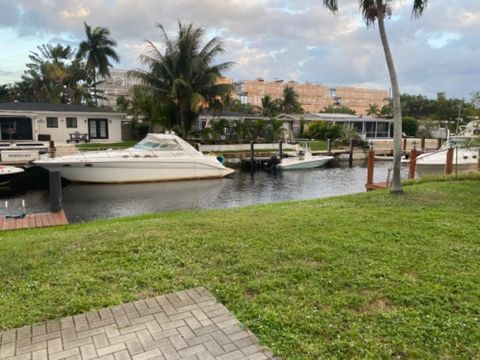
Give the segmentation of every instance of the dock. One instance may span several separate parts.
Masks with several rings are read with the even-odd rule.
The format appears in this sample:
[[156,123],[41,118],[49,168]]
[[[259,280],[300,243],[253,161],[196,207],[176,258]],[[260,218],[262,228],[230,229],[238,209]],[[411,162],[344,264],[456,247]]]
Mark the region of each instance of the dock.
[[57,212],[49,212],[29,214],[22,218],[8,218],[3,215],[0,215],[0,231],[10,230],[14,230],[32,228],[49,227],[53,226],[66,225],[69,223],[67,218],[63,210],[61,210]]

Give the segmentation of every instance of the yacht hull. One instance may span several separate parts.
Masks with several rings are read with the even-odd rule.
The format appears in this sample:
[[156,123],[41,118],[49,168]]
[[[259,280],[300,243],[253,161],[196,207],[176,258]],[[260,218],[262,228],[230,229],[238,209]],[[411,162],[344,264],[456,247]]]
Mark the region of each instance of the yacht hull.
[[320,167],[324,165],[330,161],[334,157],[325,157],[310,157],[312,158],[302,160],[298,158],[288,159],[289,158],[283,159],[281,163],[277,165],[277,168],[283,170],[293,170],[310,169]]
[[[416,163],[416,170],[420,175],[429,174],[444,174],[445,170],[447,155],[447,150],[442,150],[436,152],[422,155],[417,158]],[[453,171],[463,172],[478,171],[479,167],[479,153],[477,149],[455,148],[453,156]]]
[[60,171],[62,177],[70,181],[76,182],[95,183],[128,183],[168,181],[194,179],[219,178],[226,176],[234,172],[233,169],[227,168],[209,161],[193,161],[189,160],[183,161],[179,160],[175,161],[164,160],[150,161],[140,161],[138,160],[129,162],[123,161],[96,161],[68,162],[36,161],[35,164],[51,171]]

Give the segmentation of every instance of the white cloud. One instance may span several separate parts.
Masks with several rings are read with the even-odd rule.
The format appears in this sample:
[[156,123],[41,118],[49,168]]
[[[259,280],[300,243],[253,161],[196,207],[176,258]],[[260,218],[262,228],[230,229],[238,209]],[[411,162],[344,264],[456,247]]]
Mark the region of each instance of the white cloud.
[[[227,52],[218,61],[233,61],[237,63],[228,74],[236,79],[252,79],[258,77],[317,82],[335,85],[368,85],[388,89],[390,85],[377,27],[367,28],[361,18],[357,0],[343,0],[338,14],[332,15],[323,6],[321,0],[206,0],[202,1],[186,0],[17,0],[0,0],[0,50],[3,58],[15,52],[16,68],[11,62],[0,62],[0,71],[22,71],[29,52],[22,46],[23,58],[15,48],[15,43],[31,44],[30,50],[49,39],[74,44],[84,38],[83,22],[108,27],[118,43],[118,51],[121,57],[120,69],[139,67],[138,57],[145,49],[145,38],[159,43],[160,35],[154,24],[161,23],[174,35],[179,20],[185,23],[192,22],[207,29],[208,36],[222,36]],[[394,0],[393,16],[387,23],[387,29],[401,85],[403,91],[417,91],[432,96],[443,89],[453,96],[465,96],[480,87],[480,76],[476,59],[480,57],[480,1],[440,0],[431,1],[423,16],[417,20],[411,20],[411,0]],[[16,32],[18,42],[4,37],[2,29]],[[0,75],[0,83],[5,82],[7,77]]]

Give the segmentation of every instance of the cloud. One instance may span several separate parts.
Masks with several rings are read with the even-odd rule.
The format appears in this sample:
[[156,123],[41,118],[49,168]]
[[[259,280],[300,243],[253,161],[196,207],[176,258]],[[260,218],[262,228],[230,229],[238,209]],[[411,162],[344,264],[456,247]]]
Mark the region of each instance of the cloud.
[[[145,38],[160,44],[160,34],[155,24],[163,24],[174,37],[178,21],[186,23],[192,22],[207,29],[208,36],[220,36],[224,40],[226,52],[218,61],[233,61],[237,64],[227,74],[238,80],[262,77],[267,79],[280,78],[285,80],[308,81],[334,85],[366,85],[385,89],[390,87],[389,80],[377,27],[366,28],[359,12],[357,0],[340,1],[340,11],[334,15],[328,12],[319,0],[206,0],[202,1],[186,0],[63,0],[0,0],[0,29],[13,29],[19,38],[37,39],[31,50],[46,40],[63,40],[74,47],[84,36],[83,21],[95,26],[107,26],[118,43],[118,51],[122,60],[118,68],[139,68],[138,58],[145,49]],[[480,77],[477,63],[480,53],[480,5],[480,1],[441,0],[431,1],[422,17],[416,21],[411,18],[412,0],[397,0],[393,3],[393,17],[387,21],[387,29],[402,91],[414,91],[433,96],[439,91],[447,91],[448,95],[461,97],[480,87]],[[23,69],[24,64],[19,64],[19,69]]]

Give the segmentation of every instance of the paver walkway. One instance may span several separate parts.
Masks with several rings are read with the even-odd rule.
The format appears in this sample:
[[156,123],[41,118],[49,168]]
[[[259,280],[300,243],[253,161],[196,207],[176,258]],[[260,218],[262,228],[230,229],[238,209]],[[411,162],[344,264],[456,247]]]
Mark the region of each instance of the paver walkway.
[[167,295],[120,305],[31,326],[0,332],[0,359],[31,360],[58,360],[62,359],[81,360],[99,359],[106,360],[123,360],[127,359],[142,360],[152,359],[159,360],[187,359],[192,360],[216,359],[221,360],[255,360],[274,359],[272,354],[268,349],[262,348],[253,334],[243,328],[237,319],[205,289],[200,287]]

